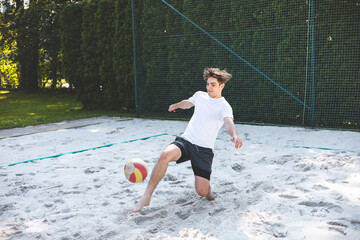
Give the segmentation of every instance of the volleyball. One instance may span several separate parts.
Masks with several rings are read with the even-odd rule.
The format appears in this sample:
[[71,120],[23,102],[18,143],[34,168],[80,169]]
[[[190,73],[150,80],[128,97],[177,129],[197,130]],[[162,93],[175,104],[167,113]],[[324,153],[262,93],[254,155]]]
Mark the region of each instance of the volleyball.
[[130,160],[125,164],[124,171],[125,176],[130,182],[134,183],[138,183],[144,181],[147,176],[148,169],[146,163],[141,159],[135,158]]

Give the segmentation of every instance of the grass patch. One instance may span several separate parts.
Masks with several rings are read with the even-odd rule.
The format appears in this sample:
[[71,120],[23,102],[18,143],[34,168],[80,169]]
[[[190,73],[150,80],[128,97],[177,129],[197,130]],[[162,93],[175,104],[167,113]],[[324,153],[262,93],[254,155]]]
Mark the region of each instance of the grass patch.
[[74,94],[68,93],[41,92],[31,93],[24,91],[0,91],[0,129],[5,129],[9,128],[22,127],[32,125],[36,125],[48,123],[59,122],[66,120],[70,120],[93,117],[106,116],[129,117],[133,117],[136,115],[132,113],[124,113],[120,111],[92,110],[86,110],[82,108],[82,104],[77,100]]

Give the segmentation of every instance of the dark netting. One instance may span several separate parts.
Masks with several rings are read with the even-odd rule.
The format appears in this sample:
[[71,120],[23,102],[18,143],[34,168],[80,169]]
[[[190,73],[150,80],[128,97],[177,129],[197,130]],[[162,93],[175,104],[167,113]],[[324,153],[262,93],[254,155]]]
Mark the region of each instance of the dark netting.
[[233,79],[226,85],[223,95],[233,107],[236,122],[246,122],[348,128],[359,129],[360,117],[360,0],[348,1],[323,0],[315,6],[312,1],[287,1],[283,0],[267,1],[233,0],[222,1],[188,0],[135,0],[133,14],[135,38],[136,86],[137,112],[139,117],[148,117],[172,119],[185,119],[191,117],[192,111],[187,110],[167,113],[168,105],[190,97],[198,90],[206,91],[205,82],[201,79],[204,67],[216,67],[225,69],[233,75]]

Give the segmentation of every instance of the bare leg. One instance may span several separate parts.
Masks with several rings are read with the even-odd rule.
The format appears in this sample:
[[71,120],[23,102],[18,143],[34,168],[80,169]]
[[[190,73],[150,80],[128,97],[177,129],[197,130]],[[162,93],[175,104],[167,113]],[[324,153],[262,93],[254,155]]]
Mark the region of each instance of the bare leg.
[[181,156],[181,151],[176,145],[172,144],[171,144],[165,148],[161,154],[159,158],[152,171],[148,185],[144,194],[137,204],[132,208],[132,212],[137,212],[141,211],[144,206],[149,206],[150,204],[151,197],[155,189],[160,181],[164,176],[166,172],[169,162],[178,160]]
[[196,176],[195,177],[195,186],[197,193],[201,196],[205,197],[209,200],[214,200],[215,198],[215,197],[212,191],[211,192],[210,181],[207,179],[202,177]]

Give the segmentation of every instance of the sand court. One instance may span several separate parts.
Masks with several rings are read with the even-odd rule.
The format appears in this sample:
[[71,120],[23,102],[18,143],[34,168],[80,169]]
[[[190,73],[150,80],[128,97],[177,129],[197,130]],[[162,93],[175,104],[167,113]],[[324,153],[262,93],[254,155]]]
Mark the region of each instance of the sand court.
[[213,170],[211,180],[212,188],[216,197],[214,202],[198,196],[194,188],[194,178],[190,163],[170,164],[166,174],[153,195],[151,205],[139,213],[132,213],[131,208],[144,192],[148,179],[142,183],[134,184],[126,180],[123,171],[125,162],[132,158],[141,158],[147,163],[150,173],[162,149],[163,149],[185,130],[187,122],[113,118],[106,117],[65,122],[67,127],[53,125],[29,127],[25,129],[0,130],[0,239],[205,239],[357,239],[360,234],[360,133],[351,131],[319,130],[295,127],[259,126],[236,124],[237,130],[245,145],[240,149],[235,149],[223,127],[215,144]]

